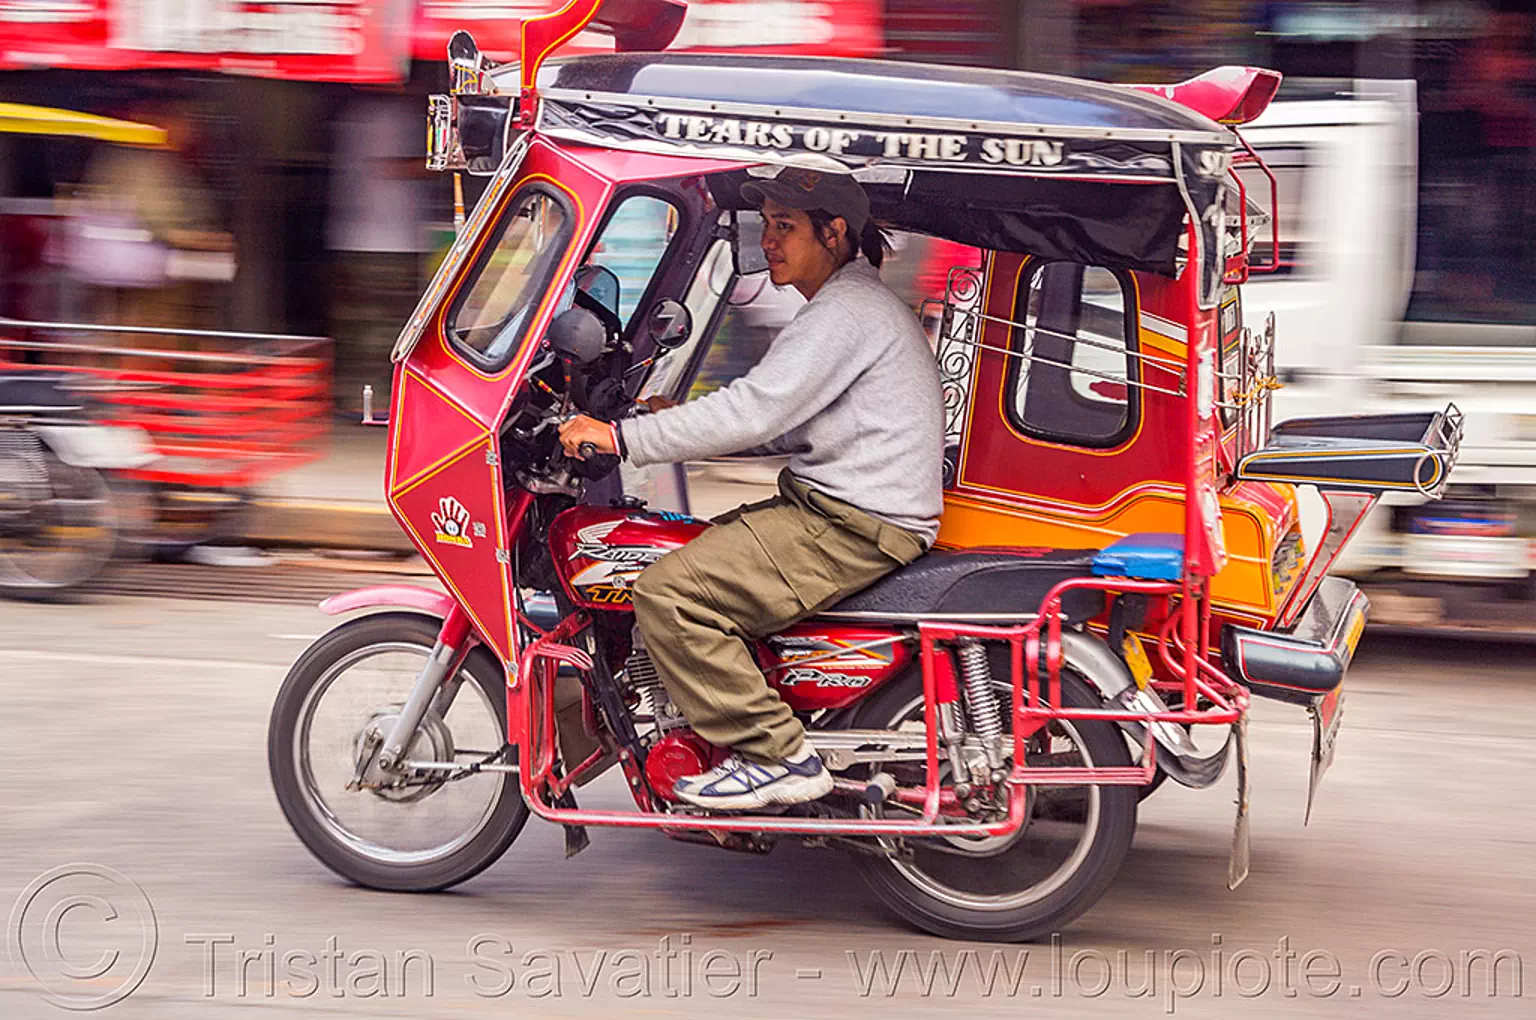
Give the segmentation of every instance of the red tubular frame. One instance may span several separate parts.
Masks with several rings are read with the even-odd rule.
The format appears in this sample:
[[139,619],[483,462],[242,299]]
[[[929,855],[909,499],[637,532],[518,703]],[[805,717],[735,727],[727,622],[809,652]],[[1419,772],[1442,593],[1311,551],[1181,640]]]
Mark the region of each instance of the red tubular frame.
[[[1217,725],[1235,723],[1247,709],[1247,691],[1203,660],[1193,675],[1182,674],[1185,708],[1153,713],[1131,709],[1086,709],[1061,705],[1061,600],[1066,591],[1083,590],[1170,597],[1182,592],[1180,584],[1112,578],[1078,578],[1061,582],[1046,595],[1039,617],[1013,627],[921,622],[918,627],[923,680],[926,735],[924,787],[900,788],[893,800],[923,808],[919,819],[827,819],[740,815],[723,816],[668,813],[650,810],[643,791],[635,792],[641,811],[597,811],[557,807],[554,802],[591,768],[607,758],[608,749],[599,749],[564,776],[555,776],[554,675],[561,663],[586,672],[593,666],[589,653],[565,643],[590,623],[585,613],[574,614],[524,648],[508,685],[509,741],[518,744],[522,794],[532,810],[544,819],[562,824],[727,832],[771,832],[853,836],[995,836],[1013,834],[1025,821],[1027,785],[1143,785],[1152,781],[1156,770],[1155,746],[1149,731],[1140,762],[1132,766],[1031,767],[1024,764],[1026,741],[1051,720],[1089,720]],[[941,818],[954,816],[954,797],[941,788],[937,707],[942,699],[939,658],[942,644],[966,638],[1008,642],[1014,719],[1013,768],[1009,776],[1009,816],[996,822],[946,823]],[[1163,627],[1162,657],[1175,670],[1172,654],[1188,652],[1174,634],[1179,623],[1197,615],[1193,602],[1185,598]],[[1046,683],[1043,697],[1039,665],[1042,638],[1045,646]]]

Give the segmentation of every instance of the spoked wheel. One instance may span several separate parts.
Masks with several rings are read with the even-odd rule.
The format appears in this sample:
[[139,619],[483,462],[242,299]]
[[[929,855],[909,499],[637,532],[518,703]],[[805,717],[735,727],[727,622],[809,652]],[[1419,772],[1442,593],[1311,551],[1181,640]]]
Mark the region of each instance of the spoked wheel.
[[[1030,788],[1025,825],[1009,837],[879,840],[880,854],[855,853],[856,864],[884,903],[919,928],[945,937],[993,941],[1025,941],[1046,937],[1089,909],[1107,889],[1129,849],[1135,829],[1137,788],[1120,786]],[[1062,720],[1035,734],[1026,753],[1028,765],[1121,767],[1132,764],[1125,739],[1114,724],[1096,720]],[[885,687],[863,706],[851,724],[860,729],[923,729],[922,677],[914,670]],[[1061,696],[1068,707],[1097,708],[1103,704],[1082,679],[1063,671]],[[919,762],[884,766],[903,785],[923,785],[924,768]],[[1010,686],[1000,681],[994,687],[1009,719]],[[885,816],[907,809],[889,802],[873,812]]]
[[[529,814],[513,773],[488,771],[447,780],[442,772],[416,771],[393,787],[357,787],[359,764],[371,757],[402,707],[437,638],[438,620],[411,613],[384,613],[359,618],[339,626],[316,642],[290,670],[272,711],[268,744],[269,767],[277,798],[293,830],[316,857],[339,875],[365,886],[394,891],[433,891],[470,879],[499,858],[523,828]],[[478,647],[469,654],[454,680],[461,681],[446,712],[429,711],[404,757],[407,762],[484,762],[504,745],[506,691],[501,667],[487,651]]]
[[[110,490],[103,476],[95,469],[70,465],[56,458],[28,433],[9,430],[13,443],[0,443],[0,594],[26,599],[47,600],[60,598],[96,575],[111,558],[116,540],[117,522]],[[20,443],[28,445],[22,449],[7,449]]]

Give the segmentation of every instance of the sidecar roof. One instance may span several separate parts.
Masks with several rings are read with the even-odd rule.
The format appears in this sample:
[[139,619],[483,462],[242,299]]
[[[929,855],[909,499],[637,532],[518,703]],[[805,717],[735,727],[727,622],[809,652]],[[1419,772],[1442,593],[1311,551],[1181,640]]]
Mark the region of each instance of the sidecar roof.
[[[1235,137],[1229,129],[1186,105],[1137,89],[1049,75],[836,58],[616,52],[551,62],[538,73],[538,133],[565,142],[624,151],[852,173],[868,190],[876,219],[889,226],[981,247],[1174,276],[1188,212],[1210,208],[1224,180]],[[712,189],[723,208],[741,207],[739,187],[747,171],[739,171]],[[516,79],[497,82],[508,91]]]
[[1199,145],[1231,146],[1233,135],[1220,124],[1176,102],[1127,87],[1046,74],[862,59],[674,53],[624,53],[586,56],[550,64],[540,76],[540,94],[596,93],[649,100],[653,105],[719,112],[750,108],[783,116],[809,111],[831,112],[838,122],[886,130],[920,126],[965,133],[989,124],[1051,138],[1108,139],[1165,144],[1175,141]]

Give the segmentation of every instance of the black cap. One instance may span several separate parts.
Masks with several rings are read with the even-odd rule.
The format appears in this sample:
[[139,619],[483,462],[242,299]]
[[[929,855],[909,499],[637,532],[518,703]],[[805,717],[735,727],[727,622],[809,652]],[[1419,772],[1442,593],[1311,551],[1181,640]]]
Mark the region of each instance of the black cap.
[[866,191],[849,175],[829,173],[798,167],[782,169],[773,179],[753,179],[741,186],[741,193],[744,199],[758,206],[768,197],[786,207],[804,210],[822,210],[831,215],[843,217],[848,222],[850,239],[856,244],[870,218],[870,204]]

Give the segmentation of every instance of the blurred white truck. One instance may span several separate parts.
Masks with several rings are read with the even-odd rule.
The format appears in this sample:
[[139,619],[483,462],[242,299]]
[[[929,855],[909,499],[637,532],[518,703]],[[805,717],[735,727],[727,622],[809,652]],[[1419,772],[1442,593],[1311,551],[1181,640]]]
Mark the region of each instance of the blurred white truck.
[[[1465,436],[1447,499],[1439,505],[1409,498],[1375,509],[1336,570],[1364,577],[1372,590],[1374,624],[1536,636],[1536,586],[1531,583],[1536,530],[1536,325],[1409,321],[1405,318],[1414,285],[1418,223],[1418,118],[1412,82],[1361,81],[1331,98],[1277,102],[1243,134],[1274,170],[1278,181],[1282,271],[1253,277],[1244,290],[1244,320],[1257,327],[1274,311],[1278,330],[1277,355],[1283,387],[1276,396],[1276,419],[1315,413],[1378,412],[1456,404],[1466,415]],[[1267,185],[1252,197],[1268,207]],[[1318,530],[1322,521],[1311,511],[1303,515]],[[1468,209],[1466,228],[1475,231],[1477,220]],[[1476,201],[1475,191],[1452,201]]]

